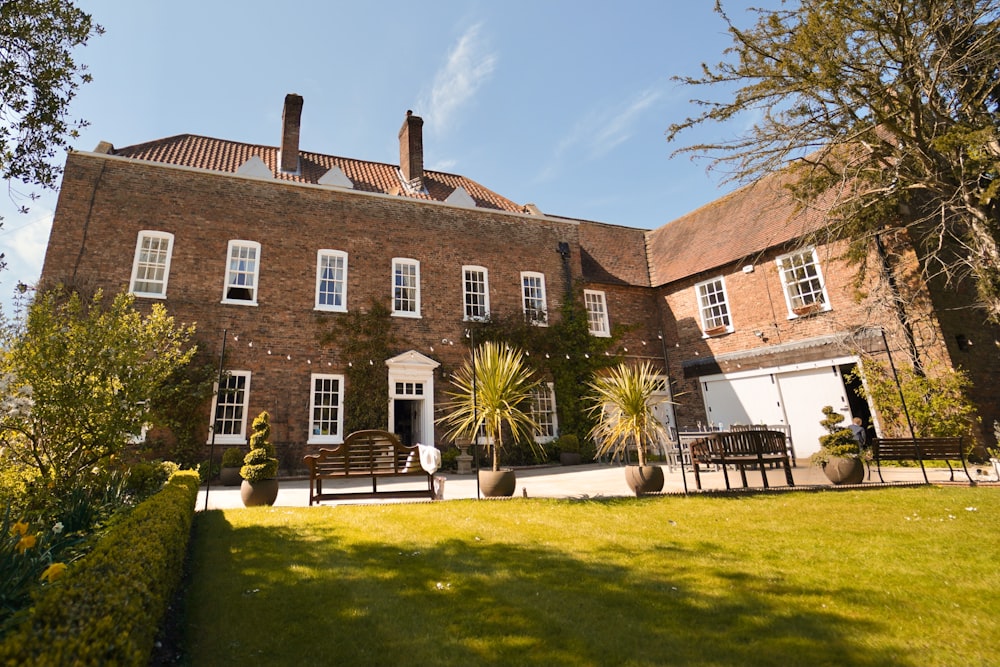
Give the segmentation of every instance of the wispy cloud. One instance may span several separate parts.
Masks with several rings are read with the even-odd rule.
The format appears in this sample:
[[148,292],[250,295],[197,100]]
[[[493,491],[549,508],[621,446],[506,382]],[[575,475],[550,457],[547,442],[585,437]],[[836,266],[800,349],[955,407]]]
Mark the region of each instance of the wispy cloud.
[[427,123],[432,131],[439,133],[454,123],[454,117],[462,105],[469,101],[490,77],[496,66],[497,56],[489,52],[481,35],[482,24],[478,23],[466,30],[449,54],[443,67],[436,73],[431,91],[422,102],[421,106]]
[[618,146],[630,139],[645,112],[658,102],[663,96],[663,92],[653,87],[641,91],[623,102],[614,106],[592,110],[577,121],[557,144],[553,154],[553,160],[542,169],[536,180],[544,181],[554,177],[560,170],[560,165],[570,158],[589,161],[598,159],[613,151]]
[[578,121],[572,130],[560,143],[557,149],[560,153],[575,150],[577,146],[584,145],[588,159],[596,159],[602,157],[630,138],[634,127],[644,111],[660,99],[661,93],[653,89],[646,89],[624,103],[613,108],[594,111]]

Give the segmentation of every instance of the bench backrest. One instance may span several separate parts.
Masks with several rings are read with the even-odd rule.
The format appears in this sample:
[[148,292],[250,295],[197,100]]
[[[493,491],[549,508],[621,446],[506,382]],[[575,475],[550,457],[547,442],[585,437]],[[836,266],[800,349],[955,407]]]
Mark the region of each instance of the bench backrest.
[[310,471],[311,476],[396,475],[423,472],[420,463],[418,446],[404,446],[395,434],[385,431],[371,430],[353,432],[345,438],[344,442],[331,449],[320,449],[318,453],[305,456],[303,459]]
[[784,434],[778,431],[760,430],[742,430],[731,432],[720,432],[707,435],[691,444],[691,451],[693,456],[755,456],[759,453],[766,456],[787,454]]
[[872,442],[873,457],[877,460],[948,460],[964,460],[963,437],[909,438],[875,438]]

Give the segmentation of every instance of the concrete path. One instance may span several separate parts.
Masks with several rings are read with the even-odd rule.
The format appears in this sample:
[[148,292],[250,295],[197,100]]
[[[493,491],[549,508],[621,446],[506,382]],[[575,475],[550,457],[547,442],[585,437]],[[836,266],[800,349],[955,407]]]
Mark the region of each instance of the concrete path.
[[[518,469],[515,497],[563,498],[631,496],[622,466],[592,463],[578,466],[555,466]],[[208,489],[202,485],[195,510],[242,508],[239,487],[220,486],[216,480]],[[477,498],[477,480],[475,474],[461,475],[444,472],[444,500]],[[281,479],[276,506],[308,506],[308,479]],[[819,467],[801,466],[793,468],[793,476],[797,488],[834,488]],[[665,483],[663,493],[684,493],[685,481],[690,492],[696,492],[693,474],[689,468],[682,473],[679,467],[672,471],[664,467]],[[882,469],[886,483],[923,483],[923,478],[919,468],[894,468]],[[726,487],[721,471],[702,473],[702,486],[704,491],[724,491]],[[768,479],[772,489],[787,489],[783,471],[779,469],[767,469]],[[323,505],[368,503],[409,502],[414,501],[388,498],[329,501]],[[947,483],[950,477],[947,469],[928,468],[928,476],[932,483]],[[338,483],[337,490],[371,490],[371,481],[354,481],[349,484]],[[380,489],[395,484],[402,484],[404,488],[420,488],[423,483],[404,480],[379,480]],[[755,489],[762,489],[760,471],[748,470],[748,484]],[[728,477],[733,488],[741,488],[739,473],[731,470]],[[879,476],[872,470],[872,482],[867,479],[859,488],[877,486]],[[996,481],[991,467],[988,475],[981,475],[977,481],[985,482]],[[969,483],[961,469],[956,472],[956,483]],[[969,469],[976,480],[978,465]],[[328,483],[324,490],[332,490]]]

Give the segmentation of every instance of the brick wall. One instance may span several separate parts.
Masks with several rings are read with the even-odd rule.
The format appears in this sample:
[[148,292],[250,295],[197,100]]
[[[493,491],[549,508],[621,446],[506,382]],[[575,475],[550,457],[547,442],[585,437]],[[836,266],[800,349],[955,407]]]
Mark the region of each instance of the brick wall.
[[[421,319],[392,318],[401,352],[411,348],[452,368],[460,364],[466,347],[441,345],[441,339],[460,340],[463,335],[461,266],[478,265],[488,268],[491,310],[496,313],[521,311],[520,271],[544,273],[549,313],[556,318],[568,286],[559,243],[569,245],[569,281],[580,279],[578,226],[571,222],[478,209],[466,209],[415,200],[243,178],[75,152],[69,156],[41,281],[43,286],[63,282],[113,293],[128,289],[138,231],[157,230],[175,234],[166,306],[179,322],[196,323],[205,354],[218,356],[223,330],[228,330],[227,369],[252,371],[249,416],[269,410],[275,443],[304,441],[308,430],[309,374],[314,372],[343,373],[336,349],[318,342],[338,314],[314,311],[317,249],[336,249],[348,252],[347,309],[366,309],[372,298],[388,302],[391,294],[391,259],[402,256],[420,261]],[[227,245],[233,238],[261,243],[258,306],[222,304]],[[384,360],[373,360],[384,373]],[[439,394],[444,382],[435,380]]]

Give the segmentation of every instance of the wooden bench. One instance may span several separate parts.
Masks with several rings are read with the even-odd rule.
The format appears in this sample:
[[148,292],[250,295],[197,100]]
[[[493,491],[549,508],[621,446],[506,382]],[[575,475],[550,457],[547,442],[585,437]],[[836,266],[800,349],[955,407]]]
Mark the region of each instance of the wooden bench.
[[757,466],[761,473],[764,488],[769,488],[765,464],[770,463],[780,463],[784,468],[787,484],[794,487],[794,481],[784,434],[778,431],[760,430],[747,430],[743,431],[711,433],[691,443],[690,448],[697,489],[701,489],[699,465],[721,465],[727,490],[731,489],[726,466],[733,465],[738,468],[744,489],[748,486],[745,468],[749,466]]
[[871,443],[872,455],[876,465],[880,481],[884,482],[881,470],[881,461],[918,461],[926,484],[929,482],[923,461],[944,460],[949,468],[951,482],[955,479],[951,461],[961,461],[962,467],[970,483],[974,483],[966,464],[966,457],[963,437],[907,438],[874,438]]
[[[309,506],[321,501],[365,497],[422,497],[434,499],[433,477],[421,467],[418,446],[404,446],[395,434],[386,431],[366,430],[355,432],[347,436],[343,443],[331,449],[320,449],[317,453],[304,456],[303,460],[310,472]],[[323,480],[349,480],[358,478],[370,478],[372,483],[371,491],[323,491]],[[426,489],[378,488],[378,479],[401,477],[425,478]]]

